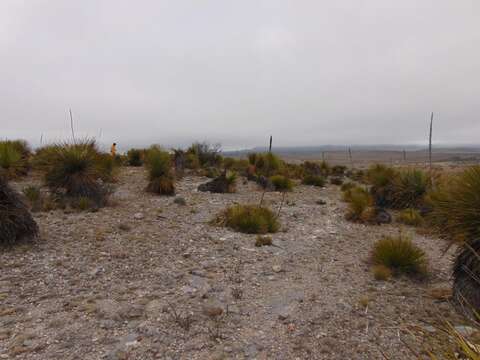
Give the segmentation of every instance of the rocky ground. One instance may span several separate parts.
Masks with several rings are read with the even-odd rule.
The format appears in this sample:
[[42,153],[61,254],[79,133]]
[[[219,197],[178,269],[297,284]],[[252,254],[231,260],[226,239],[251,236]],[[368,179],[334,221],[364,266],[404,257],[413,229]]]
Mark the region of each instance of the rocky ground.
[[[403,341],[420,346],[406,331],[413,328],[427,329],[440,313],[457,321],[449,305],[432,295],[436,289],[448,288],[451,253],[443,254],[440,240],[416,234],[412,228],[404,228],[429,255],[431,276],[426,282],[398,279],[382,283],[373,279],[368,261],[372,244],[384,234],[398,233],[399,225],[367,226],[346,221],[338,187],[331,185],[324,189],[298,185],[288,196],[280,216],[283,230],[273,236],[274,246],[254,247],[255,236],[242,234],[208,224],[218,212],[233,203],[258,203],[261,193],[253,183],[239,185],[237,194],[214,194],[197,192],[196,187],[208,179],[189,175],[177,183],[177,193],[187,204],[176,203],[172,197],[160,197],[144,193],[146,184],[144,169],[126,168],[120,174],[112,206],[96,212],[64,212],[34,213],[43,237],[38,242],[0,250],[0,359],[362,359],[382,359],[381,351],[390,359],[408,359],[410,355]],[[280,193],[266,193],[266,204],[277,210],[281,199]],[[20,188],[35,180],[28,179],[14,185]]]

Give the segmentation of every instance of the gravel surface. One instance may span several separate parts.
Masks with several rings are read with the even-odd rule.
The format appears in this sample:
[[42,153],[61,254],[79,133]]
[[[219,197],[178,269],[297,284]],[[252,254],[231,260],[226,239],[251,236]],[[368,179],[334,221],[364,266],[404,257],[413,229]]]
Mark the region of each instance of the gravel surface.
[[[448,288],[451,253],[443,254],[440,240],[419,235],[411,228],[403,228],[429,255],[431,277],[423,283],[401,278],[386,282],[374,281],[368,261],[372,244],[383,235],[399,233],[399,225],[366,226],[344,220],[345,207],[338,186],[330,185],[324,189],[299,185],[289,194],[280,216],[282,230],[273,236],[273,246],[255,247],[255,235],[240,234],[208,223],[219,211],[234,203],[258,203],[261,193],[254,183],[240,184],[236,194],[215,194],[196,192],[197,186],[209,179],[189,175],[177,183],[177,196],[183,200],[144,193],[146,184],[144,169],[123,168],[116,186],[113,205],[96,212],[64,212],[34,213],[43,235],[38,242],[0,250],[0,359],[346,359],[382,359],[381,350],[391,359],[409,359],[409,353],[402,341],[415,342],[406,332],[406,328],[421,327],[433,321],[438,313],[456,320],[449,306],[429,295],[433,289]],[[277,210],[281,200],[281,193],[266,193],[266,204]],[[27,179],[14,185],[20,188],[36,179]]]

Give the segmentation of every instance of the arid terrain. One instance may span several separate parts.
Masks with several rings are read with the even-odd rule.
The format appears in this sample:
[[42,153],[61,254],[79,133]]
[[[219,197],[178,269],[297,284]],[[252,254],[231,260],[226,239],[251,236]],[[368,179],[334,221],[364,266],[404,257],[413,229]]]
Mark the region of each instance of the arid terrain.
[[[197,192],[196,188],[208,178],[187,175],[177,183],[177,196],[185,199],[186,205],[172,197],[162,197],[145,193],[146,180],[143,168],[122,168],[116,187],[113,204],[96,212],[55,211],[34,214],[43,234],[38,242],[3,250],[0,256],[0,359],[343,359],[382,359],[382,351],[390,359],[407,359],[411,354],[403,342],[419,344],[408,332],[432,331],[428,324],[435,321],[439,313],[458,322],[449,304],[431,295],[441,289],[448,289],[451,252],[443,255],[440,240],[416,234],[413,228],[402,227],[428,254],[431,276],[423,282],[400,278],[384,282],[374,280],[368,261],[372,244],[384,234],[399,233],[400,225],[367,226],[346,221],[338,187],[334,185],[321,188],[299,185],[289,194],[280,216],[282,231],[273,235],[274,246],[255,247],[255,235],[247,235],[209,224],[218,212],[233,203],[258,203],[262,191],[253,183],[240,183],[236,194],[214,194]],[[265,203],[277,210],[281,199],[280,193],[268,192]],[[38,180],[30,177],[14,184],[19,189]]]

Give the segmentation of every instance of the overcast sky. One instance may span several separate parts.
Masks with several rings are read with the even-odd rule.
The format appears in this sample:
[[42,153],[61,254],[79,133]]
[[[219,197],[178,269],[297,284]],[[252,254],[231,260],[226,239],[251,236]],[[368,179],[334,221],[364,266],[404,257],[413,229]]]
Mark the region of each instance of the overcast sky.
[[46,140],[56,140],[69,135],[68,108],[72,108],[77,134],[95,136],[105,143],[116,141],[121,145],[159,143],[166,145],[182,145],[194,140],[220,142],[227,148],[263,145],[272,133],[276,145],[318,145],[322,144],[417,143],[426,140],[430,111],[435,113],[435,137],[438,142],[479,143],[480,127],[480,0],[311,0],[243,0],[239,1],[217,0],[126,1],[120,0],[0,0],[0,137],[23,138],[38,142],[42,134]]

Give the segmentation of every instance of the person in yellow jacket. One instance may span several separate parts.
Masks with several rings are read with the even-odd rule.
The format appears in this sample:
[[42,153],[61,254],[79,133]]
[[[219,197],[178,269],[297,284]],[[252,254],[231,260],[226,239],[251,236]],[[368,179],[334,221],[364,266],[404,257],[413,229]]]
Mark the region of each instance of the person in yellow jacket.
[[113,143],[110,150],[112,157],[115,157],[116,155],[116,143]]

